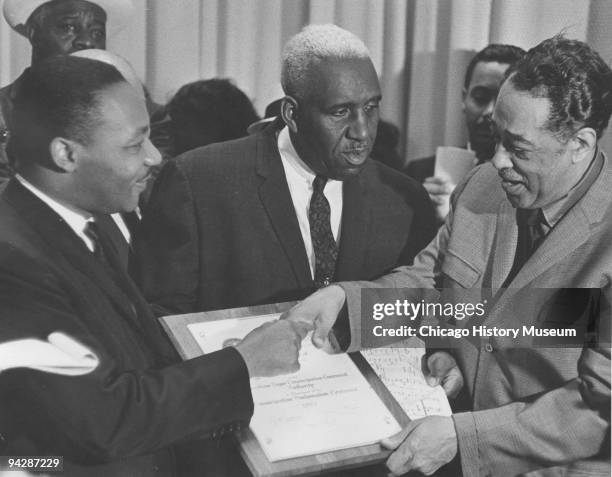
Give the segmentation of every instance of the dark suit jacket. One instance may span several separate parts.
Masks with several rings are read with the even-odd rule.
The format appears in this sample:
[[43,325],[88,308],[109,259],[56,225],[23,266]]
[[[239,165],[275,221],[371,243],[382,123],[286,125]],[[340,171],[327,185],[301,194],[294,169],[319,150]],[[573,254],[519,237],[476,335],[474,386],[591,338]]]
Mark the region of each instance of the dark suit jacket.
[[[190,151],[168,164],[161,173],[141,222],[140,239],[135,244],[138,280],[148,300],[174,312],[187,312],[243,306],[301,299],[314,290],[306,252],[278,150],[274,126],[259,134]],[[413,256],[429,242],[434,232],[432,207],[426,192],[410,178],[375,161],[369,160],[361,174],[344,182],[341,234],[335,280],[349,280],[374,278],[398,265],[411,263]]]
[[425,179],[434,175],[435,163],[435,155],[427,157],[410,161],[404,168],[404,172],[409,176],[421,183],[425,182]]
[[57,214],[13,179],[0,196],[0,341],[32,336],[44,339],[52,331],[63,331],[83,343],[98,355],[101,363],[93,373],[77,377],[60,376],[24,369],[7,371],[0,376],[0,405],[11,417],[11,428],[7,433],[11,453],[19,455],[62,455],[65,459],[65,475],[138,476],[175,475],[172,446],[182,441],[225,433],[250,419],[253,407],[246,366],[235,349],[227,349],[181,363],[139,292],[125,274],[120,285]]

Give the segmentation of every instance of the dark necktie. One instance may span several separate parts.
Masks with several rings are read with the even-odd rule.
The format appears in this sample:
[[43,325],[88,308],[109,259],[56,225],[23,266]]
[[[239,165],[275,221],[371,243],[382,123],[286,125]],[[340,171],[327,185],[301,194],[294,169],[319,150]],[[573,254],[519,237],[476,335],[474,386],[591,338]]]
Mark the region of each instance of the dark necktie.
[[112,269],[112,266],[109,262],[101,242],[99,226],[95,221],[89,221],[86,225],[84,232],[87,237],[92,241],[93,247],[93,253],[96,259],[106,266]]
[[516,251],[512,268],[504,283],[504,287],[508,286],[520,270],[542,242],[545,236],[542,226],[545,220],[541,209],[516,209],[516,217],[518,228],[518,238]]
[[323,192],[327,178],[322,176],[316,176],[313,182],[313,190],[308,214],[311,236],[315,257],[315,276],[314,281],[316,287],[321,287],[329,285],[333,278],[335,270],[335,265],[338,253],[338,248],[332,233],[330,221],[330,206]]

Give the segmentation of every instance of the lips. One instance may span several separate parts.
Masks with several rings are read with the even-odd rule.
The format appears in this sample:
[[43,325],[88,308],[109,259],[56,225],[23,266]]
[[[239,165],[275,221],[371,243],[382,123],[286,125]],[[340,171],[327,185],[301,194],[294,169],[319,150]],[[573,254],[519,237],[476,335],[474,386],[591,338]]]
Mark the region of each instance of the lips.
[[522,189],[526,187],[524,179],[519,175],[514,174],[511,170],[504,169],[499,172],[499,175],[502,180],[502,187],[506,193],[514,195],[520,193]]
[[148,181],[152,176],[150,170],[147,174],[137,181],[136,182],[137,185],[147,186],[146,185]]
[[343,150],[342,153],[343,157],[352,165],[360,165],[364,163],[369,155],[370,151],[370,147],[366,145]]

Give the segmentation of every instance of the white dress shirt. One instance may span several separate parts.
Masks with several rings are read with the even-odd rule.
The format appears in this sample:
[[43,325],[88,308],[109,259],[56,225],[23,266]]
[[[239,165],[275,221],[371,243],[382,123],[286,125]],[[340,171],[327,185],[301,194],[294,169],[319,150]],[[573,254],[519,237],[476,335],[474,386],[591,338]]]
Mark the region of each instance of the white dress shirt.
[[[315,258],[310,231],[308,216],[310,202],[313,191],[313,182],[316,176],[312,170],[301,160],[291,141],[288,128],[284,127],[279,133],[277,140],[281,159],[298,222],[308,258],[312,277],[314,278]],[[331,228],[335,241],[339,244],[343,201],[342,189],[343,185],[342,181],[328,179],[323,192],[330,205],[330,218]]]
[[46,204],[59,215],[85,244],[90,251],[94,252],[94,245],[91,239],[84,233],[87,223],[93,220],[92,215],[85,212],[78,212],[60,203],[43,192],[17,173],[15,178],[26,188]]

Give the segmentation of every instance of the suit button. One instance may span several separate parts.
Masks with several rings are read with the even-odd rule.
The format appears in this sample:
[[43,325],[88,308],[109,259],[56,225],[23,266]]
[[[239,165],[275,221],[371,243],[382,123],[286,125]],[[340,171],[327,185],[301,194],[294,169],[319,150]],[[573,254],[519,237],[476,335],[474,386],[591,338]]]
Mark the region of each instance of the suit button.
[[488,342],[485,346],[485,351],[489,353],[493,352],[493,346],[489,343]]

